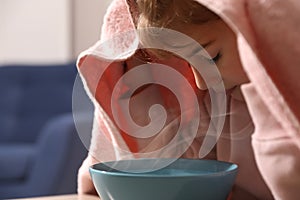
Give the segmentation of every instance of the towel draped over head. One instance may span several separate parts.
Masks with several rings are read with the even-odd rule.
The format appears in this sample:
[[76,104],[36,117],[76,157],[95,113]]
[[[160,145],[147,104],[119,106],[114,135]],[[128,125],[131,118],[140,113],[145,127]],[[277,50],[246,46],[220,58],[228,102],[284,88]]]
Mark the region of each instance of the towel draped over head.
[[[217,152],[216,157],[221,160],[236,162],[241,166],[237,184],[258,198],[263,199],[297,199],[298,190],[300,186],[300,105],[300,84],[299,80],[300,68],[300,2],[296,0],[217,0],[196,0],[220,16],[232,29],[237,37],[238,51],[245,71],[251,82],[242,86],[243,96],[237,92],[231,92],[228,99],[231,109],[236,109],[236,116],[230,116],[227,132],[252,132],[241,139],[230,140],[221,137],[217,145]],[[140,75],[133,80],[123,80],[125,84],[118,88],[119,92],[115,95],[113,91],[121,77],[131,69],[147,63],[139,59],[139,42],[135,30],[137,20],[139,15],[135,0],[113,0],[107,11],[102,29],[101,39],[94,46],[80,54],[78,61],[79,72],[88,93],[95,105],[95,113],[92,142],[89,154],[99,161],[136,157],[140,151],[150,151],[163,146],[165,141],[171,142],[170,136],[166,134],[153,140],[156,145],[141,150],[140,143],[148,144],[146,140],[139,140],[124,131],[128,122],[122,106],[122,100],[130,105],[131,117],[135,118],[136,122],[146,126],[149,120],[148,112],[152,104],[160,104],[167,108],[167,115],[165,132],[169,132],[177,129],[179,105],[174,96],[163,87],[148,85],[141,89],[141,96],[139,91],[132,92],[131,88],[136,81],[155,77],[150,71]],[[188,63],[178,58],[171,58],[161,64],[171,65],[189,82],[199,101],[199,110],[207,110],[201,119],[200,128],[209,114],[209,108],[201,107],[206,101],[206,94],[198,90]],[[195,106],[190,104],[192,96],[187,95],[184,87],[177,89],[187,96],[183,103],[188,108]],[[194,155],[194,149],[185,149],[184,155]],[[180,122],[188,122],[193,121],[187,114]],[[252,118],[256,130],[251,126],[246,130],[247,125]],[[130,102],[126,101],[126,94],[134,94]],[[118,125],[125,126],[121,130]],[[248,113],[247,106],[251,115],[251,119]]]

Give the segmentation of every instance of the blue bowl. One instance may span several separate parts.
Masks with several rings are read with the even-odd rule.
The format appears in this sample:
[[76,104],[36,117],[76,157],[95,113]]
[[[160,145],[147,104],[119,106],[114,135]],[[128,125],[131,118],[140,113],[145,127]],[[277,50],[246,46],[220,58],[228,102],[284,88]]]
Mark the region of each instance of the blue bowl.
[[[176,160],[166,159],[138,159],[136,160],[126,160],[102,163],[97,164],[90,167],[90,172],[93,182],[98,193],[102,200],[201,200],[225,200],[230,192],[236,177],[238,169],[238,165],[230,163],[212,160],[203,160],[181,159]],[[164,163],[172,163],[163,168],[153,171],[153,163],[157,163],[158,160]],[[131,170],[120,170],[120,166],[125,167]]]

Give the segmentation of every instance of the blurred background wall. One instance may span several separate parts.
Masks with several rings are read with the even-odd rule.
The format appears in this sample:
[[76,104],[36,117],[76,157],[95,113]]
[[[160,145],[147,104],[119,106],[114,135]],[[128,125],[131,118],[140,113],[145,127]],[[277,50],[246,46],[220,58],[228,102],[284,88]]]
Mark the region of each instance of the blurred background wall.
[[[87,153],[87,148],[82,144],[83,138],[78,132],[85,133],[85,140],[89,142],[93,119],[93,106],[86,94],[80,81],[76,82],[78,86],[74,87],[77,71],[75,61],[79,53],[94,44],[100,37],[100,32],[104,14],[111,0],[0,0],[0,147],[0,199],[75,193],[77,185],[77,175],[78,169]],[[74,100],[80,108],[74,120],[73,104]]]
[[79,53],[90,46],[97,41],[100,35],[100,29],[105,11],[112,0],[0,0],[0,64],[22,63],[37,64],[65,63],[76,59]]

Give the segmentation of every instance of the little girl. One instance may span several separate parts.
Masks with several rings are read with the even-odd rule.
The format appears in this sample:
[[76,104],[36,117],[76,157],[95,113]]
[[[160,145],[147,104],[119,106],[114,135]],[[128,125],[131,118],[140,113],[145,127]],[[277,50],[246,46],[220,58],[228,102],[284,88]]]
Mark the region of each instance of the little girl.
[[[262,40],[268,38],[269,33],[264,31],[254,34],[255,29],[261,30],[262,24],[259,17],[248,10],[254,9],[263,16],[268,14],[261,12],[270,6],[281,11],[280,19],[283,12],[288,16],[286,7],[297,13],[297,6],[292,7],[287,3],[261,4],[250,1],[214,1],[204,0],[200,3],[192,0],[141,0],[133,1],[115,0],[110,7],[103,30],[102,41],[109,38],[123,30],[135,28],[142,29],[150,27],[167,28],[180,32],[190,37],[203,46],[217,66],[223,81],[226,90],[229,114],[226,119],[222,134],[213,150],[206,158],[215,159],[237,163],[239,167],[239,172],[231,199],[297,199],[298,189],[300,189],[299,126],[299,109],[294,104],[300,99],[299,94],[285,92],[284,86],[297,89],[298,85],[292,82],[293,76],[292,70],[299,70],[292,67],[298,62],[295,58],[289,59],[278,50],[272,47],[276,45]],[[167,108],[168,117],[165,126],[161,132],[162,137],[153,137],[149,139],[137,139],[115,128],[113,114],[109,105],[112,94],[110,87],[126,72],[144,63],[144,51],[137,51],[134,55],[110,64],[111,70],[107,69],[98,83],[92,82],[98,69],[89,68],[89,64],[102,66],[105,62],[89,57],[90,52],[83,53],[78,63],[83,79],[87,83],[88,89],[97,104],[95,115],[92,143],[89,156],[81,167],[79,174],[79,193],[90,193],[94,190],[88,174],[88,168],[91,164],[105,160],[99,155],[108,153],[101,143],[106,139],[99,132],[109,132],[110,137],[114,138],[120,132],[122,136],[116,139],[119,146],[127,146],[132,153],[144,152],[150,152],[160,148],[170,141],[168,134],[176,130],[180,113],[179,106],[174,96],[164,88],[154,85],[147,86],[134,93],[131,103],[131,116],[139,124],[145,126],[149,123],[149,118],[145,117],[152,104],[160,104]],[[210,106],[205,79],[191,64],[182,59],[159,50],[152,49],[148,51],[149,61],[154,61],[158,56],[160,63],[168,64],[181,73],[191,84],[197,97],[202,116],[198,132],[190,146],[181,157],[197,158],[200,147],[203,141],[202,132],[207,128],[207,121],[210,116]],[[287,66],[281,62],[276,63],[267,58],[267,55],[280,56],[292,65]],[[269,18],[263,22],[273,29],[279,24],[285,24],[279,20],[275,23]],[[145,46],[152,42],[146,35],[140,35],[140,43]],[[291,47],[291,53],[295,55],[299,49]],[[282,73],[282,77],[278,76],[274,73],[275,69]],[[258,46],[270,53],[260,53]],[[208,9],[202,5],[210,6],[218,15]],[[286,81],[283,77],[291,77],[291,81]],[[292,32],[288,37],[296,39]],[[283,32],[277,31],[276,34],[283,36]],[[250,108],[251,118],[246,107]],[[228,20],[226,24],[222,19]],[[278,164],[279,168],[273,168]],[[286,158],[289,162],[285,164]]]

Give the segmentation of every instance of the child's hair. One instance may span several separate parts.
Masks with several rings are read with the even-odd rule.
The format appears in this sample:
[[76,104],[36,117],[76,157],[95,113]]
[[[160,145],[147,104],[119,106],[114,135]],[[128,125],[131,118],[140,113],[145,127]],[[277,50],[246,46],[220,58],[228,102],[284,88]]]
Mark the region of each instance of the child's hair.
[[[139,17],[137,21],[137,29],[143,29],[151,27],[160,28],[166,28],[174,30],[179,31],[182,24],[202,24],[207,22],[211,20],[215,20],[220,18],[215,14],[204,6],[193,0],[136,0],[137,5],[139,13]],[[140,37],[142,45],[146,45],[153,41],[153,36],[151,32],[147,31],[141,33]],[[153,50],[153,49],[149,51],[160,58],[166,57],[170,54],[160,50]],[[148,37],[150,33],[151,37]]]
[[143,28],[151,26],[156,27],[164,27],[172,29],[175,24],[173,22],[180,23],[186,23],[199,24],[207,22],[214,19],[220,18],[214,13],[194,0],[137,0],[137,3],[140,14],[137,27],[139,28]]

